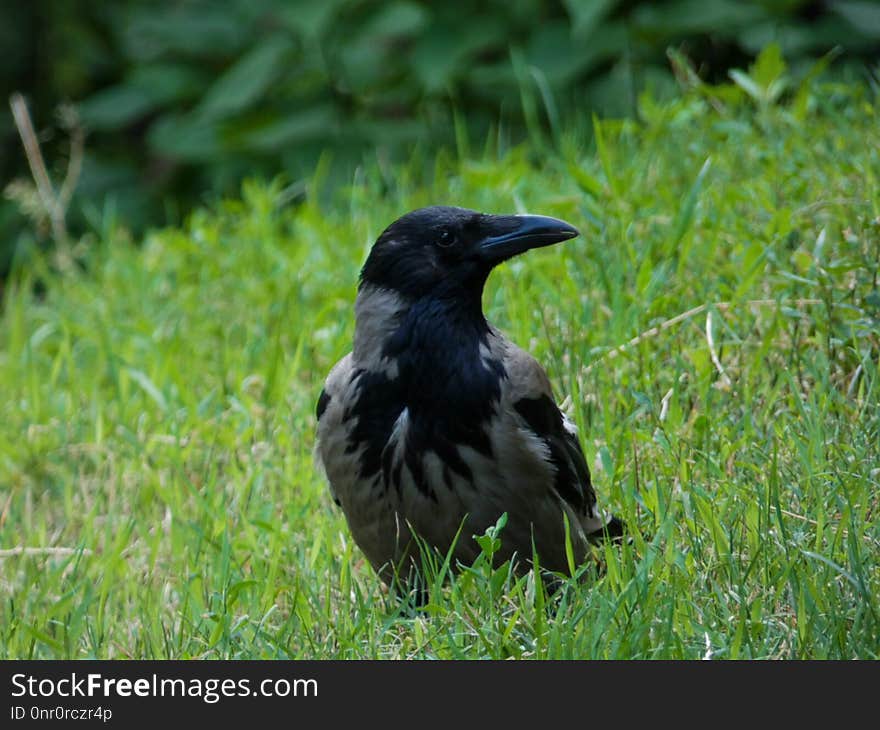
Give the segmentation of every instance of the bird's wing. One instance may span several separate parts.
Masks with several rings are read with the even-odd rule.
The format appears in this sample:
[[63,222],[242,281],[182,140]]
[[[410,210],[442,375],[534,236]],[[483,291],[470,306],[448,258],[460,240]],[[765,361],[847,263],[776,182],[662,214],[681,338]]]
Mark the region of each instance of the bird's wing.
[[325,381],[316,404],[316,420],[320,423],[335,395],[338,399],[350,382],[353,368],[352,356],[350,352],[332,368]]
[[578,516],[586,533],[601,532],[607,520],[596,507],[596,498],[586,460],[578,439],[576,427],[555,404],[549,379],[540,364],[529,354],[508,341],[504,350],[503,362],[507,377],[503,396],[508,412],[515,413],[521,427],[528,429],[546,445],[547,460],[553,465],[554,477],[551,487],[556,493]]
[[348,452],[348,429],[344,427],[345,413],[345,403],[350,397],[350,386],[353,370],[352,355],[348,354],[336,364],[327,376],[316,404],[317,438],[317,454],[328,477],[334,501],[339,502],[333,486],[341,474],[351,467],[352,457]]

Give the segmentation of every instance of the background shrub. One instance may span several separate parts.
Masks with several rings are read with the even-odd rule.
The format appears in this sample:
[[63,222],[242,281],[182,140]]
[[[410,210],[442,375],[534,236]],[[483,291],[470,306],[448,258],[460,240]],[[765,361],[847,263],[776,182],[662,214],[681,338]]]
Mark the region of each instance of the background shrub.
[[[490,133],[503,145],[559,128],[561,118],[593,110],[607,116],[634,115],[639,90],[650,86],[658,97],[675,82],[666,49],[679,48],[707,81],[725,80],[729,69],[746,66],[762,46],[776,40],[796,74],[835,46],[844,50],[836,72],[859,76],[880,48],[880,6],[876,2],[804,0],[667,0],[661,3],[626,0],[499,0],[442,4],[413,0],[228,0],[120,0],[116,2],[45,0],[39,3],[7,2],[0,10],[0,40],[5,51],[0,86],[26,94],[51,167],[64,168],[70,142],[53,115],[60,102],[74,101],[89,136],[69,223],[76,231],[118,215],[136,230],[150,224],[177,222],[205,194],[235,191],[244,175],[284,175],[294,183],[313,171],[321,158],[328,174],[343,182],[366,157],[385,162],[425,149],[430,160],[437,148],[483,142]],[[7,108],[0,117],[0,183],[30,174]],[[35,239],[30,226],[24,230],[20,202],[0,208],[0,270],[5,270],[16,246]]]

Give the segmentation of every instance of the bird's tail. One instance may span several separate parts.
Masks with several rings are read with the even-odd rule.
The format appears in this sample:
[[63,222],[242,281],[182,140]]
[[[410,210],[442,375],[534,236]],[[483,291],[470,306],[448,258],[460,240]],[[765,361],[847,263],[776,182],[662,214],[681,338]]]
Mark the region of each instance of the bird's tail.
[[607,539],[613,542],[618,542],[624,539],[628,531],[626,525],[621,519],[614,515],[610,515],[606,522],[602,527],[587,534],[587,538],[592,542],[597,543]]

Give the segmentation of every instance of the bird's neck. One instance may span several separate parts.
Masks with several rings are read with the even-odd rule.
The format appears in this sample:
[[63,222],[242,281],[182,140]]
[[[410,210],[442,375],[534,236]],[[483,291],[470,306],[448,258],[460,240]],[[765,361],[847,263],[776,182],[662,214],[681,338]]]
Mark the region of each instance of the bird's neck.
[[472,422],[479,422],[488,416],[500,393],[500,379],[505,376],[500,360],[494,358],[490,342],[494,336],[482,313],[479,301],[473,302],[461,297],[433,297],[417,300],[401,319],[398,329],[386,343],[384,353],[396,364],[407,393],[407,404],[413,417],[418,418],[420,414],[433,419],[445,410],[459,418],[466,413]]
[[376,372],[381,372],[391,379],[403,378],[410,401],[459,401],[497,397],[496,389],[499,378],[504,376],[503,368],[493,354],[494,333],[483,315],[479,294],[463,297],[461,291],[450,296],[434,295],[410,301],[387,290],[363,286],[356,301],[356,326],[354,342],[354,359],[358,366]]
[[[355,327],[353,347],[353,357],[358,367],[373,371],[392,370],[392,365],[383,352],[386,343],[397,331],[404,316],[411,306],[409,302],[394,291],[370,285],[365,285],[360,288],[355,303]],[[389,376],[396,376],[396,372],[389,372]]]

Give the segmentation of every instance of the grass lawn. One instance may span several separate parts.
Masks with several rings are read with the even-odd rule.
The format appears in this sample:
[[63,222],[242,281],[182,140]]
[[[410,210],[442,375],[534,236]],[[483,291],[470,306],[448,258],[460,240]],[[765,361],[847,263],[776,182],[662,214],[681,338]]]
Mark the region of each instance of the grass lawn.
[[[404,167],[366,166],[346,190],[331,190],[319,171],[302,188],[248,182],[240,197],[195,212],[185,227],[132,241],[108,213],[82,245],[85,267],[61,273],[40,256],[29,258],[6,284],[0,317],[0,657],[5,658],[771,658],[880,657],[880,123],[877,103],[866,88],[811,82],[778,104],[774,93],[695,87],[668,103],[642,99],[639,121],[603,121],[559,130],[553,141],[535,135],[528,145],[507,149],[496,137],[484,148],[438,157],[429,180],[419,159]],[[552,597],[532,575],[519,580],[482,562],[434,590],[424,612],[406,611],[384,594],[333,505],[314,459],[314,405],[326,372],[351,344],[356,277],[369,246],[385,225],[409,209],[432,203],[456,204],[491,212],[532,212],[562,217],[581,228],[581,238],[518,258],[493,274],[484,299],[489,318],[544,363],[581,432],[600,500],[637,529],[632,545],[603,549]]]

